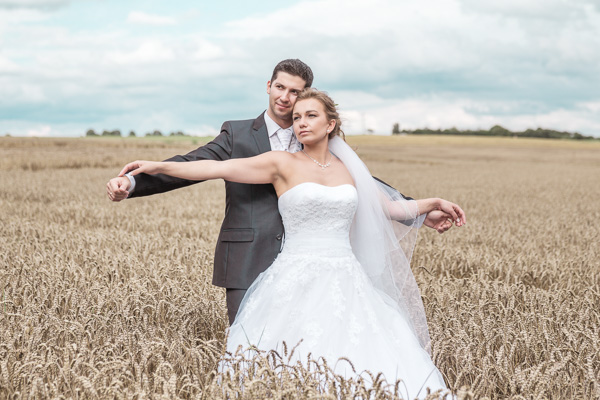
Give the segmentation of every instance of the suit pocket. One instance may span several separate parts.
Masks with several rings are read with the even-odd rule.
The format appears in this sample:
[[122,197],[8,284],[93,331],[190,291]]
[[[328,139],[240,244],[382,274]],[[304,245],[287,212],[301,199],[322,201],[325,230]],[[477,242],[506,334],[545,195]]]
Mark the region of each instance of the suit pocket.
[[243,228],[239,229],[226,229],[221,232],[220,237],[220,241],[225,242],[252,242],[254,239],[254,229],[250,228]]

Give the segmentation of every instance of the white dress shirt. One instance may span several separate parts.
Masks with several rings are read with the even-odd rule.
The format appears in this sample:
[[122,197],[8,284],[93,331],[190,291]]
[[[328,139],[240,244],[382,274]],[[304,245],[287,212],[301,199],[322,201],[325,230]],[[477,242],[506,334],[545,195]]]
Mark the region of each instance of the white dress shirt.
[[286,151],[291,153],[295,153],[301,149],[301,145],[298,141],[293,131],[293,125],[285,129],[281,127],[265,112],[264,115],[265,122],[271,146],[271,151]]
[[[280,127],[265,111],[264,116],[265,123],[267,130],[272,151],[286,151],[292,153],[294,153],[302,149],[301,144],[297,139],[293,131],[293,126],[283,129],[285,128]],[[136,184],[135,179],[131,174],[127,173],[125,176],[130,180],[129,194],[133,193]]]

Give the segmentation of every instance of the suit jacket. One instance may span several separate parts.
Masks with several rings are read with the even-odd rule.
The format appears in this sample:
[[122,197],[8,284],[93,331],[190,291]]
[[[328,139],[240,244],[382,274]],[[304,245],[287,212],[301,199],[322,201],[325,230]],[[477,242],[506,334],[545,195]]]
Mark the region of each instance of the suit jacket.
[[[215,251],[213,278],[213,285],[229,288],[247,289],[260,273],[267,269],[280,251],[284,232],[282,221],[278,209],[278,201],[276,192],[271,184],[243,184],[226,181],[226,209]],[[257,118],[252,120],[228,121],[222,125],[220,134],[212,141],[183,156],[179,155],[165,161],[192,161],[205,159],[222,160],[251,157],[271,150],[263,113]],[[200,182],[171,177],[161,174],[153,175],[141,174],[136,176],[136,186],[131,198],[161,193]]]
[[[217,242],[214,260],[213,285],[234,289],[247,289],[260,273],[269,267],[280,251],[284,232],[283,224],[278,209],[278,198],[272,184],[243,184],[226,181],[226,206],[225,215]],[[220,134],[212,141],[185,155],[178,155],[165,161],[222,160],[251,157],[271,150],[263,113],[254,120],[228,121],[222,125]],[[139,197],[168,191],[200,182],[182,179],[161,174],[153,175],[141,174],[136,176],[136,188],[130,197]]]

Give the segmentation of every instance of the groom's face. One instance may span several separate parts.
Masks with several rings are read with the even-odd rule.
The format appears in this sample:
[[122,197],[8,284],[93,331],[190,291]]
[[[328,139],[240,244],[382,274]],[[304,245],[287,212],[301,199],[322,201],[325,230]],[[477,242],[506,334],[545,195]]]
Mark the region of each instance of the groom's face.
[[292,110],[298,95],[305,87],[305,81],[300,77],[283,72],[279,72],[274,80],[267,83],[267,92],[269,95],[269,107],[268,112],[269,116],[283,128],[290,126],[292,122]]

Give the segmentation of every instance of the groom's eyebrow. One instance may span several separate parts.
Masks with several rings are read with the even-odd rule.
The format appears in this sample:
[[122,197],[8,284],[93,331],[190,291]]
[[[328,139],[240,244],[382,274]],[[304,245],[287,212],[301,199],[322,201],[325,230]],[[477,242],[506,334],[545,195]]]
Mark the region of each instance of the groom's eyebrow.
[[[273,84],[282,88],[283,89],[287,89],[288,87],[283,84],[279,82],[274,82]],[[302,91],[302,89],[295,88],[291,87],[289,87],[290,90],[298,93]]]

